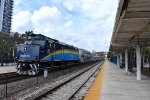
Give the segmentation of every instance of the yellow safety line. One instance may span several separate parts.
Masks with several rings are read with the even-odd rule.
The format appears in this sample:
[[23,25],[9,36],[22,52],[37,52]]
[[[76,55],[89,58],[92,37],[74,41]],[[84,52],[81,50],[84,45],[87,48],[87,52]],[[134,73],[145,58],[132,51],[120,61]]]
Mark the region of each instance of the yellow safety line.
[[104,64],[103,64],[101,69],[100,70],[100,71],[97,76],[90,88],[90,89],[87,93],[84,99],[85,100],[100,100],[101,90],[102,89],[103,77],[106,69],[107,61],[105,61]]
[[10,71],[0,72],[0,74],[5,74],[9,73],[16,72],[16,70],[8,70]]

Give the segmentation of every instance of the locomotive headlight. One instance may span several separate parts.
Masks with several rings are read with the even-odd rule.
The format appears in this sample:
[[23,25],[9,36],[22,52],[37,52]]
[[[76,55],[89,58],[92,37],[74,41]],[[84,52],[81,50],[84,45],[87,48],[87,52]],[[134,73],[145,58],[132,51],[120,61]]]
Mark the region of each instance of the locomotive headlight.
[[18,56],[16,56],[15,59],[18,59]]
[[37,61],[38,57],[38,56],[34,56],[34,57]]
[[25,46],[24,51],[27,51],[27,47],[26,48]]

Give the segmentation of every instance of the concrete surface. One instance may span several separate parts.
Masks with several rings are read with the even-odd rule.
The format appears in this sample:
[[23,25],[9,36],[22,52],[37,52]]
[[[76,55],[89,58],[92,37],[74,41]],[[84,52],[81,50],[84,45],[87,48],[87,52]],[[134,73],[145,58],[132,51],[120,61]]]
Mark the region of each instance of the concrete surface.
[[107,65],[105,74],[104,75],[103,82],[103,86],[101,92],[100,100],[150,100],[150,78],[143,75],[142,76],[142,80],[138,81],[137,79],[136,81],[136,77],[135,75],[131,75],[131,76],[123,70],[122,70],[119,68],[114,64],[109,61],[107,61]]
[[16,70],[15,67],[17,66],[0,66],[0,73],[7,72],[11,72]]

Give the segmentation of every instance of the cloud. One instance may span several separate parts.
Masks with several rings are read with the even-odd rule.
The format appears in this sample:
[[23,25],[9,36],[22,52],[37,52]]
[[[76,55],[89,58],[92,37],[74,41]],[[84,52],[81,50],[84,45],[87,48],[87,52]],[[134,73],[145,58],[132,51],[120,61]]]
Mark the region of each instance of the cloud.
[[34,31],[40,33],[40,32],[43,33],[43,32],[46,33],[51,31],[55,29],[57,25],[58,26],[60,24],[61,16],[61,12],[55,7],[51,7],[45,6],[43,7],[42,7],[38,10],[34,11],[32,16],[31,18],[32,24],[33,22]]
[[66,22],[64,26],[67,27],[69,27],[73,24],[71,20],[67,22]]
[[13,31],[17,32],[15,31],[23,32],[27,30],[27,29],[30,30],[32,29],[32,24],[30,19],[32,15],[30,12],[26,11],[22,11],[13,16],[12,25],[12,31]]
[[[35,8],[33,7],[27,9],[33,9],[33,11],[24,11],[20,9],[16,9],[17,11],[14,15],[13,24],[13,28],[12,26],[13,31],[23,32],[24,31],[32,30],[36,33],[41,34],[43,34],[49,37],[54,38],[66,43],[82,48],[92,51],[92,50],[101,51],[108,51],[109,46],[115,18],[117,8],[118,0],[50,0],[51,4],[51,5],[48,6],[44,1],[40,5]],[[36,4],[36,0],[30,4],[34,3],[35,4]],[[37,4],[39,4],[39,0],[38,2]]]
[[69,10],[73,10],[74,6],[72,3],[66,2],[64,4],[67,8]]
[[118,2],[118,0],[81,0],[82,2],[81,8],[83,13],[90,17],[97,18],[103,18],[109,16],[107,17],[111,17],[108,15],[110,15],[116,11],[116,7]]
[[23,0],[15,0],[14,3],[16,5],[20,4]]

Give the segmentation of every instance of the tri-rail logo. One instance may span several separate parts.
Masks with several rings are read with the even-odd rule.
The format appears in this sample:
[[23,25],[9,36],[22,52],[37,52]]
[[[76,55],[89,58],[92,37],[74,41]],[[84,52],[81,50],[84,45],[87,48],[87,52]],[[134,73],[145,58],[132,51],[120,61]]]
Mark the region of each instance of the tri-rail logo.
[[25,57],[23,58],[30,57],[30,55],[27,55],[23,54],[25,55],[20,55],[20,57]]

